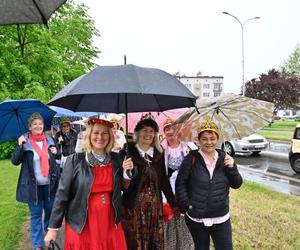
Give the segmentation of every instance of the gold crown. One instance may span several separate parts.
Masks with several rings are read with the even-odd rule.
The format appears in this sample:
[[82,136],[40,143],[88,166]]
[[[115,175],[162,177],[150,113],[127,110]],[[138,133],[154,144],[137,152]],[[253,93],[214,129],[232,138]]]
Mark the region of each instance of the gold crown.
[[206,117],[204,121],[201,123],[200,124],[200,125],[197,130],[198,134],[205,131],[211,131],[215,132],[219,137],[221,134],[221,132],[217,125],[208,118],[210,117]]

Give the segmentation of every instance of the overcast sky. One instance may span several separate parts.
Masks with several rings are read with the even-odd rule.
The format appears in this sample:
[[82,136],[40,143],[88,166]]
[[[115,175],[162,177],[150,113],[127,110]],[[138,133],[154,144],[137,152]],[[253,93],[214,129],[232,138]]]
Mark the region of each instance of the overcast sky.
[[95,44],[102,52],[96,63],[103,65],[118,65],[123,64],[123,55],[127,54],[127,63],[134,64],[139,66],[160,68],[172,74],[178,71],[189,76],[193,76],[200,71],[202,75],[215,76],[224,76],[224,86],[225,92],[239,93],[242,83],[242,54],[241,27],[235,19],[221,12],[226,11],[234,15],[243,22],[247,19],[258,15],[261,19],[248,21],[244,28],[245,62],[245,79],[249,80],[256,77],[272,68],[278,68],[294,50],[300,41],[300,0],[211,0],[207,1],[199,0],[153,0],[149,1],[139,0],[74,0],[78,3],[82,2],[89,7],[89,14],[95,20],[96,28],[100,31],[101,37],[95,40]]

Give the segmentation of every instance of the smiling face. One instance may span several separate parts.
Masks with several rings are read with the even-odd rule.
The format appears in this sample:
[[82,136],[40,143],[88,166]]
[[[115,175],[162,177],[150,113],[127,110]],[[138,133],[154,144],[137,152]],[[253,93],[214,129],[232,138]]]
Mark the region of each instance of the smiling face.
[[168,140],[170,139],[174,139],[175,138],[174,135],[174,131],[172,126],[170,124],[168,127],[167,125],[164,129],[165,138]]
[[212,131],[203,131],[205,132],[201,132],[199,136],[199,143],[201,147],[201,149],[204,153],[209,154],[213,153],[215,150],[218,143],[218,137],[216,133]]
[[44,129],[44,125],[43,120],[39,119],[34,119],[30,124],[29,128],[32,134],[35,135],[40,135],[42,134]]
[[91,145],[94,152],[99,154],[104,153],[106,148],[108,145],[110,140],[110,136],[109,129],[107,126],[100,124],[95,124],[92,129],[91,133],[90,138]]
[[152,144],[154,140],[155,135],[155,131],[152,127],[148,126],[144,126],[138,133],[138,138],[137,143],[142,146],[145,147],[150,147]]
[[118,123],[114,122],[113,121],[113,125],[112,129],[114,134],[116,133],[119,128],[119,127]]
[[70,124],[71,123],[63,123],[61,126],[61,128],[62,132],[66,134],[70,132],[70,127],[71,129]]

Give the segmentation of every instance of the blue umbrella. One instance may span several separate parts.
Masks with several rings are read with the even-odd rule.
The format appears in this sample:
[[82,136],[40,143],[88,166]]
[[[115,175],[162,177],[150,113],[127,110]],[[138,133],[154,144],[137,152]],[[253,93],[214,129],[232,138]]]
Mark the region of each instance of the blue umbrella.
[[80,117],[78,118],[94,116],[99,115],[99,116],[104,114],[106,113],[92,112],[75,112],[71,110],[59,107],[54,106],[50,106],[50,108],[56,112],[55,117],[65,117],[63,116],[70,117]]
[[18,100],[6,100],[0,103],[0,121],[1,119],[0,128],[0,142],[10,141],[14,141],[21,135],[29,130],[28,125],[28,118],[35,112],[39,112],[43,118],[45,125],[45,129],[47,130],[51,128],[51,122],[56,112],[51,109],[40,101],[35,99],[20,99]]

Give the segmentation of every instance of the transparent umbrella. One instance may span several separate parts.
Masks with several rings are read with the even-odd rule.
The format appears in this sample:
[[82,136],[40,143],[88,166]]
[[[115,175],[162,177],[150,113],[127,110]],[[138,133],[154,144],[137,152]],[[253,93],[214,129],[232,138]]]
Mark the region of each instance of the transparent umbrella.
[[207,118],[208,118],[219,126],[222,132],[223,141],[234,139],[240,139],[243,137],[248,136],[256,132],[272,122],[274,108],[274,104],[260,100],[255,99],[233,94],[227,94],[217,98],[213,98],[208,100],[199,101],[197,104],[198,112],[194,109],[190,109],[175,121],[174,126],[176,136],[183,141],[197,141],[198,134],[197,129],[200,122]]

